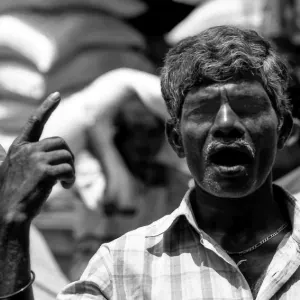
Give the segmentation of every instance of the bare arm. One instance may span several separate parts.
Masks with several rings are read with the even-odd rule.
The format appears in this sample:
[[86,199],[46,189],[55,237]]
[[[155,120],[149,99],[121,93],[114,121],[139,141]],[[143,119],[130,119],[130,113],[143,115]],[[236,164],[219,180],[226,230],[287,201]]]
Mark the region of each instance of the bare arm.
[[[31,222],[48,196],[54,184],[58,181],[66,188],[71,187],[75,179],[73,156],[65,142],[60,138],[54,137],[43,140],[39,140],[41,134],[45,123],[60,102],[59,93],[49,96],[29,120],[21,133],[12,144],[0,167],[0,286],[0,296],[5,296],[16,292],[25,286],[30,282],[29,230]],[[16,295],[13,299],[33,299],[31,287]]]

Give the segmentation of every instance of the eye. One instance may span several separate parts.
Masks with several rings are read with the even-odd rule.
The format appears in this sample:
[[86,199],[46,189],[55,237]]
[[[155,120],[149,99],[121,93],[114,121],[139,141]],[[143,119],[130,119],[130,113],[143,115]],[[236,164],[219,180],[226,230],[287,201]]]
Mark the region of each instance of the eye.
[[231,106],[232,108],[237,114],[242,115],[255,115],[260,114],[266,111],[270,108],[270,104],[267,100],[267,99],[259,97],[247,97],[243,98],[240,98],[233,101],[231,101]]
[[218,110],[220,105],[219,101],[214,101],[210,100],[212,101],[202,101],[198,103],[196,107],[190,109],[188,115],[191,116],[208,116],[216,114]]

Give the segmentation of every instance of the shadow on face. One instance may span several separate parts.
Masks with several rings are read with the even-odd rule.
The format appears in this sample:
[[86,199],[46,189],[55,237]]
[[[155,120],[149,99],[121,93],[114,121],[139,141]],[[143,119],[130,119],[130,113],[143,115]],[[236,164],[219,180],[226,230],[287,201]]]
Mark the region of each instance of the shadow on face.
[[[260,82],[253,80],[236,82],[218,83],[196,88],[187,95],[184,102],[180,123],[180,131],[181,139],[177,138],[175,130],[169,130],[175,151],[184,152],[190,170],[194,177],[198,187],[210,194],[219,197],[227,197],[234,198],[245,197],[261,187],[270,175],[277,150],[279,138],[278,131],[278,118],[268,95]],[[283,128],[289,133],[291,122],[284,122]],[[182,146],[177,144],[181,140]]]
[[294,119],[294,123],[292,131],[290,135],[285,144],[285,147],[277,152],[276,159],[274,164],[272,174],[273,172],[273,180],[276,180],[292,171],[296,168],[300,166],[300,120],[295,118]]

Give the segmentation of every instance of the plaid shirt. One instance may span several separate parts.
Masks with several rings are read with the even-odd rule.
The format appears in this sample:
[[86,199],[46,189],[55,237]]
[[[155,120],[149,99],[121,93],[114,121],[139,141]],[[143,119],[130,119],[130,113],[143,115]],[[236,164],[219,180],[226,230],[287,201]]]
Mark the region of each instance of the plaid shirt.
[[[219,299],[253,299],[249,285],[235,263],[217,243],[196,225],[191,208],[189,197],[191,190],[189,190],[180,205],[172,214],[168,215],[149,225],[130,232],[108,244],[103,244],[90,262],[80,280],[67,286],[57,298],[61,300],[116,299],[162,299],[166,300],[189,299],[205,299],[210,300]],[[256,299],[260,300],[272,299],[289,300],[300,299],[300,206],[300,202],[275,185],[273,193],[280,193],[279,198],[285,201],[290,217],[293,230],[284,237],[278,248],[268,269]]]

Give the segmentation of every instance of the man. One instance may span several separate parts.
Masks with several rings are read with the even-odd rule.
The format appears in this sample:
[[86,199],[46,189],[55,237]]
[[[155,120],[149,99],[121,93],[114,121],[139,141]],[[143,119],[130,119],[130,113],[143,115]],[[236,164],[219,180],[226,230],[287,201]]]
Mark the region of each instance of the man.
[[[189,168],[194,178],[195,186],[188,191],[178,209],[158,221],[129,233],[110,243],[101,246],[79,281],[66,287],[58,299],[287,299],[297,299],[300,292],[299,275],[299,205],[295,199],[282,189],[273,185],[271,172],[277,150],[283,147],[292,127],[292,119],[285,91],[288,79],[287,67],[267,42],[254,32],[227,26],[221,26],[208,29],[198,35],[182,41],[168,53],[161,77],[162,90],[171,118],[167,123],[167,134],[170,142],[179,157],[186,157]],[[0,285],[1,295],[16,292],[30,283],[29,255],[27,251],[22,251],[17,269],[11,267],[16,265],[4,255],[0,256],[1,270],[5,269],[5,278],[13,278]],[[24,229],[31,223],[20,218],[8,217],[14,215],[3,212],[0,218],[17,230],[12,230],[13,235],[0,241],[5,254],[11,254],[12,250],[7,247],[14,238],[19,246],[26,245],[28,235]],[[6,199],[7,204],[16,199],[12,190],[6,189],[11,193],[1,195],[0,199]],[[30,287],[20,293],[23,299],[30,299]],[[25,196],[20,199],[24,207],[28,206]],[[2,176],[8,183],[8,178],[2,170]],[[26,212],[33,216],[30,207]],[[41,206],[42,198],[36,206]],[[10,158],[10,152],[4,162]]]

